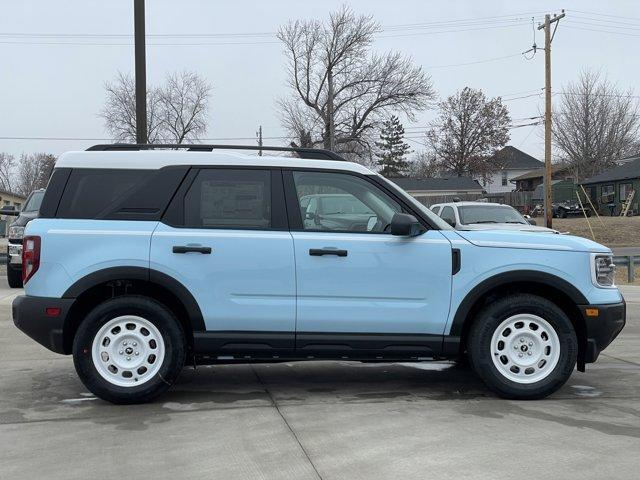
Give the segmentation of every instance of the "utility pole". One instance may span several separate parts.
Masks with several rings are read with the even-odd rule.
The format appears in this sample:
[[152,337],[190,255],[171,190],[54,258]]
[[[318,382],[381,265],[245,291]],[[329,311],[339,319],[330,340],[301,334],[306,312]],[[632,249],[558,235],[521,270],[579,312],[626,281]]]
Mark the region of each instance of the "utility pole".
[[148,143],[147,134],[146,86],[145,29],[145,7],[144,0],[134,0],[134,13],[135,69],[136,120],[136,142],[140,144],[144,144]]
[[[560,15],[554,15],[552,19],[550,14],[546,14],[544,24],[538,26],[538,30],[544,29],[545,33],[545,117],[544,125],[545,129],[544,135],[545,153],[545,166],[543,186],[545,194],[544,201],[546,228],[552,228],[552,219],[553,215],[552,202],[552,188],[551,184],[552,176],[551,157],[552,159],[551,148],[552,116],[551,89],[551,44],[557,28],[559,20],[565,16],[564,9]],[[552,35],[551,25],[555,23],[555,27]]]
[[262,126],[260,125],[258,130],[256,133],[257,136],[259,149],[258,154],[260,156],[262,156],[263,136],[262,138]]

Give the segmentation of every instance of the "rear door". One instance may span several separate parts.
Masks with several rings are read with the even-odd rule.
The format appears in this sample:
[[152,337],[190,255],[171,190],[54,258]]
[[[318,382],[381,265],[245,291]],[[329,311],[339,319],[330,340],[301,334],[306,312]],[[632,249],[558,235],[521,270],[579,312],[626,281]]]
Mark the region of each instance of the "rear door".
[[191,292],[201,309],[207,331],[205,335],[208,350],[248,352],[293,347],[295,324],[295,279],[293,241],[287,225],[280,169],[258,168],[216,167],[193,169],[177,193],[164,218],[154,233],[151,242],[150,267],[177,279]]
[[311,354],[338,353],[361,355],[364,351],[409,352],[429,354],[432,347],[439,350],[450,304],[452,261],[451,245],[438,230],[428,230],[418,237],[400,237],[389,234],[389,223],[394,213],[406,211],[405,207],[379,186],[361,176],[344,172],[298,170],[285,173],[289,212],[297,213],[299,200],[310,195],[333,195],[346,198],[363,215],[356,230],[344,230],[342,224],[331,222],[308,223],[300,218],[290,217],[295,248],[297,289],[297,350]]

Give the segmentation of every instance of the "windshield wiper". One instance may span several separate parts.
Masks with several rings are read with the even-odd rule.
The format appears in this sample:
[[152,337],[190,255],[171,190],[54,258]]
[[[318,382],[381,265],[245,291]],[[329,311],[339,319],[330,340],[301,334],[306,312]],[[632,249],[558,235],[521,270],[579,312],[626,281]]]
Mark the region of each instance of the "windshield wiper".
[[503,223],[514,224],[526,224],[526,223],[519,221],[506,221]]
[[498,222],[491,220],[483,220],[485,221],[480,221],[472,222],[476,224],[489,223],[498,223]]

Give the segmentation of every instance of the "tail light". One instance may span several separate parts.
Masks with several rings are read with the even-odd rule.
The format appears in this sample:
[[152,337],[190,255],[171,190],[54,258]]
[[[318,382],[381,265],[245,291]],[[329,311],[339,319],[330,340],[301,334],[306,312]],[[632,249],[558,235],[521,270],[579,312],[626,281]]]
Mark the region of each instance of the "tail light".
[[35,273],[38,270],[40,262],[40,256],[41,238],[38,236],[25,236],[23,240],[22,261],[22,275],[23,283],[26,283]]

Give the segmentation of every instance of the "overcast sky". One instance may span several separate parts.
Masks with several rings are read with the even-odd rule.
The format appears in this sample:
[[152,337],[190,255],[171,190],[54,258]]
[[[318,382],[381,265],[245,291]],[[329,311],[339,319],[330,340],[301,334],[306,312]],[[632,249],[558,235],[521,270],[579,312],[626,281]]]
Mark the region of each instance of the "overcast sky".
[[[445,97],[466,86],[483,89],[489,96],[502,96],[510,110],[514,125],[532,122],[526,118],[539,115],[543,104],[544,52],[529,61],[518,55],[533,44],[532,15],[537,23],[545,13],[568,11],[559,28],[553,44],[553,88],[557,90],[577,77],[581,69],[597,69],[622,88],[634,88],[640,77],[640,2],[636,0],[567,0],[563,1],[399,0],[392,1],[276,0],[262,1],[146,0],[148,84],[159,83],[167,72],[186,69],[198,72],[214,86],[210,105],[208,138],[240,138],[230,143],[252,143],[260,123],[266,138],[283,136],[275,106],[276,98],[290,94],[285,83],[286,58],[273,33],[289,19],[323,19],[344,3],[358,13],[371,14],[384,28],[372,47],[377,51],[399,50],[428,72],[440,97]],[[133,73],[133,0],[0,0],[0,151],[12,153],[43,151],[58,154],[66,150],[83,149],[100,140],[18,140],[5,137],[43,137],[107,139],[102,120],[97,115],[104,102],[104,82],[114,78],[118,70]],[[511,130],[511,144],[542,159],[542,126],[530,126]],[[419,151],[425,128],[435,111],[422,112],[415,123],[406,127],[412,146]],[[267,139],[264,144],[284,144],[281,139]],[[536,43],[543,47],[543,33],[537,32]]]

